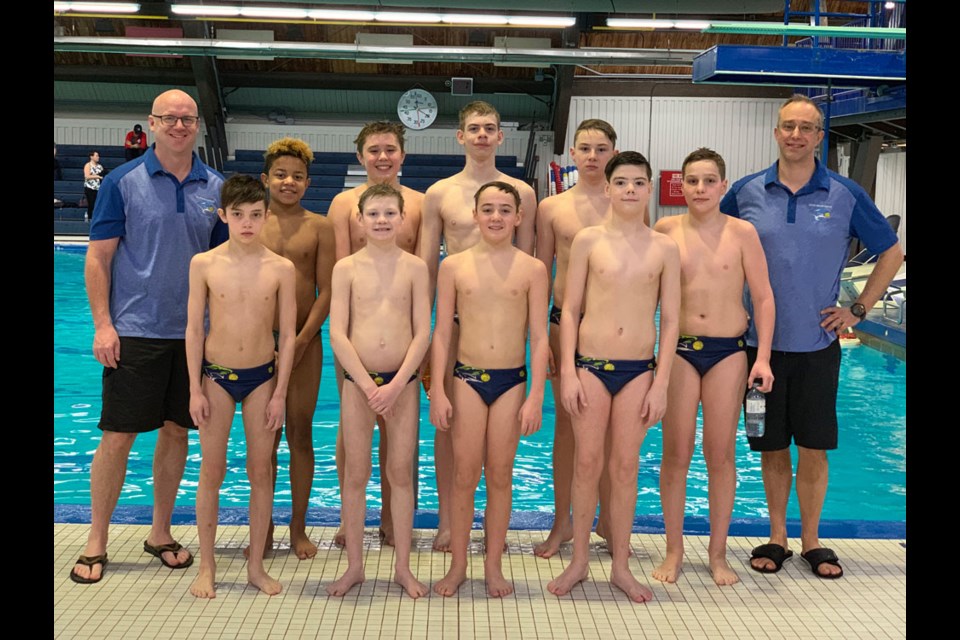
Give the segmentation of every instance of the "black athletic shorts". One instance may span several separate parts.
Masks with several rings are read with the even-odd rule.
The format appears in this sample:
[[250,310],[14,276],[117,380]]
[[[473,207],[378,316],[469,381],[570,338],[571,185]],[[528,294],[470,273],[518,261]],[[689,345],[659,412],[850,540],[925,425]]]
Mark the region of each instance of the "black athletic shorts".
[[[775,378],[772,391],[766,395],[765,435],[760,438],[747,438],[752,451],[774,451],[789,448],[791,440],[801,447],[820,450],[836,450],[838,442],[838,425],[836,413],[836,404],[841,354],[840,342],[836,340],[823,350],[811,352],[794,352],[772,351],[771,368]],[[756,361],[757,348],[747,346],[748,372]]]
[[164,339],[120,337],[120,360],[116,369],[104,367],[102,381],[102,411],[99,426],[100,430],[130,433],[143,433],[159,429],[167,420],[186,428],[196,429],[189,414],[189,381],[186,362],[185,341],[181,339]]

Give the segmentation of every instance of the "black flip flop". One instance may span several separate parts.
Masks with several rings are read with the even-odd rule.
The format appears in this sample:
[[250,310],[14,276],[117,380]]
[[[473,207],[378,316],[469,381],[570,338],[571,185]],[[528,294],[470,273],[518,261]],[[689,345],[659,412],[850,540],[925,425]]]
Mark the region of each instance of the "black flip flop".
[[[843,576],[843,570],[836,554],[832,549],[826,548],[817,548],[801,554],[801,557],[809,563],[812,571],[816,576],[822,579],[837,579]],[[823,564],[833,565],[840,568],[840,572],[836,574],[823,574],[819,572],[819,566]]]
[[99,582],[103,578],[108,561],[107,553],[103,554],[94,556],[88,556],[80,555],[76,563],[91,567],[97,564],[101,564],[101,572],[99,578],[86,578],[77,574],[75,568],[70,571],[70,579],[76,583],[83,584],[93,584]]
[[172,553],[175,555],[184,547],[177,542],[153,546],[145,541],[143,547],[144,551],[158,558],[163,565],[171,569],[185,569],[193,564],[194,558],[192,554],[186,561],[180,564],[171,564],[163,558],[162,554],[168,552]]
[[752,570],[762,573],[776,573],[780,571],[785,561],[793,556],[793,552],[776,543],[770,543],[757,546],[752,551],[751,560],[758,558],[769,559],[776,565],[773,569],[755,567],[751,561],[750,565]]

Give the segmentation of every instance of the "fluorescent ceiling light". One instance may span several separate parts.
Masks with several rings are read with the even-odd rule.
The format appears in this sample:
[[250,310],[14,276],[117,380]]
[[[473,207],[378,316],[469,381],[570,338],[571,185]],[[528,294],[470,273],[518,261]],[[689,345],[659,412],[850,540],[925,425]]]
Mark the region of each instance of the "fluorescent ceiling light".
[[140,3],[118,3],[96,2],[54,2],[54,11],[61,12],[72,11],[77,12],[100,13],[137,13],[140,9]]
[[375,20],[385,22],[394,22],[437,23],[441,22],[441,18],[440,14],[434,13],[398,12],[379,11],[375,13]]
[[240,7],[216,5],[197,5],[175,4],[171,6],[171,10],[174,14],[183,15],[208,16],[235,16],[240,15]]
[[375,13],[371,11],[351,10],[330,10],[323,9],[319,10],[311,10],[306,13],[308,17],[315,20],[334,21],[373,21],[375,18]]
[[247,17],[280,18],[281,19],[303,19],[307,17],[307,11],[304,9],[282,8],[262,7],[242,7],[240,10],[240,15]]
[[565,27],[569,27],[576,24],[576,18],[563,16],[508,16],[508,24],[519,26]]
[[684,20],[648,19],[607,18],[607,27],[612,28],[635,29],[679,29],[702,30],[710,26],[710,21]]
[[443,14],[441,17],[442,22],[450,24],[472,24],[495,25],[504,25],[508,24],[508,17],[503,15],[473,14]]

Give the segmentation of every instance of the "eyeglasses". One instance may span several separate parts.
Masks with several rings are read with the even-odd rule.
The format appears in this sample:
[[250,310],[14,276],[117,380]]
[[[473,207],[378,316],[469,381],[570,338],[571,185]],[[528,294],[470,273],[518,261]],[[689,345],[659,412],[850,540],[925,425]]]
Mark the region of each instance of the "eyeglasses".
[[785,134],[792,134],[795,130],[799,128],[800,132],[805,135],[808,135],[820,130],[820,126],[805,122],[799,124],[792,121],[788,121],[786,122],[780,123],[779,127]]
[[188,116],[160,115],[151,114],[152,117],[159,119],[164,126],[170,127],[175,126],[178,120],[182,123],[184,127],[191,127],[198,123],[200,117],[194,116]]

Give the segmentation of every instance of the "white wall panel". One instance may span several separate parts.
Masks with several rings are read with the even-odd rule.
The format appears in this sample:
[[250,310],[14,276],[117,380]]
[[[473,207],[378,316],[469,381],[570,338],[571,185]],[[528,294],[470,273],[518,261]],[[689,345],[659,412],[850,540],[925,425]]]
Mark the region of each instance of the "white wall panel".
[[891,215],[896,214],[901,216],[901,221],[898,233],[902,249],[906,254],[906,152],[881,153],[878,162],[876,184],[876,204],[884,215]]

